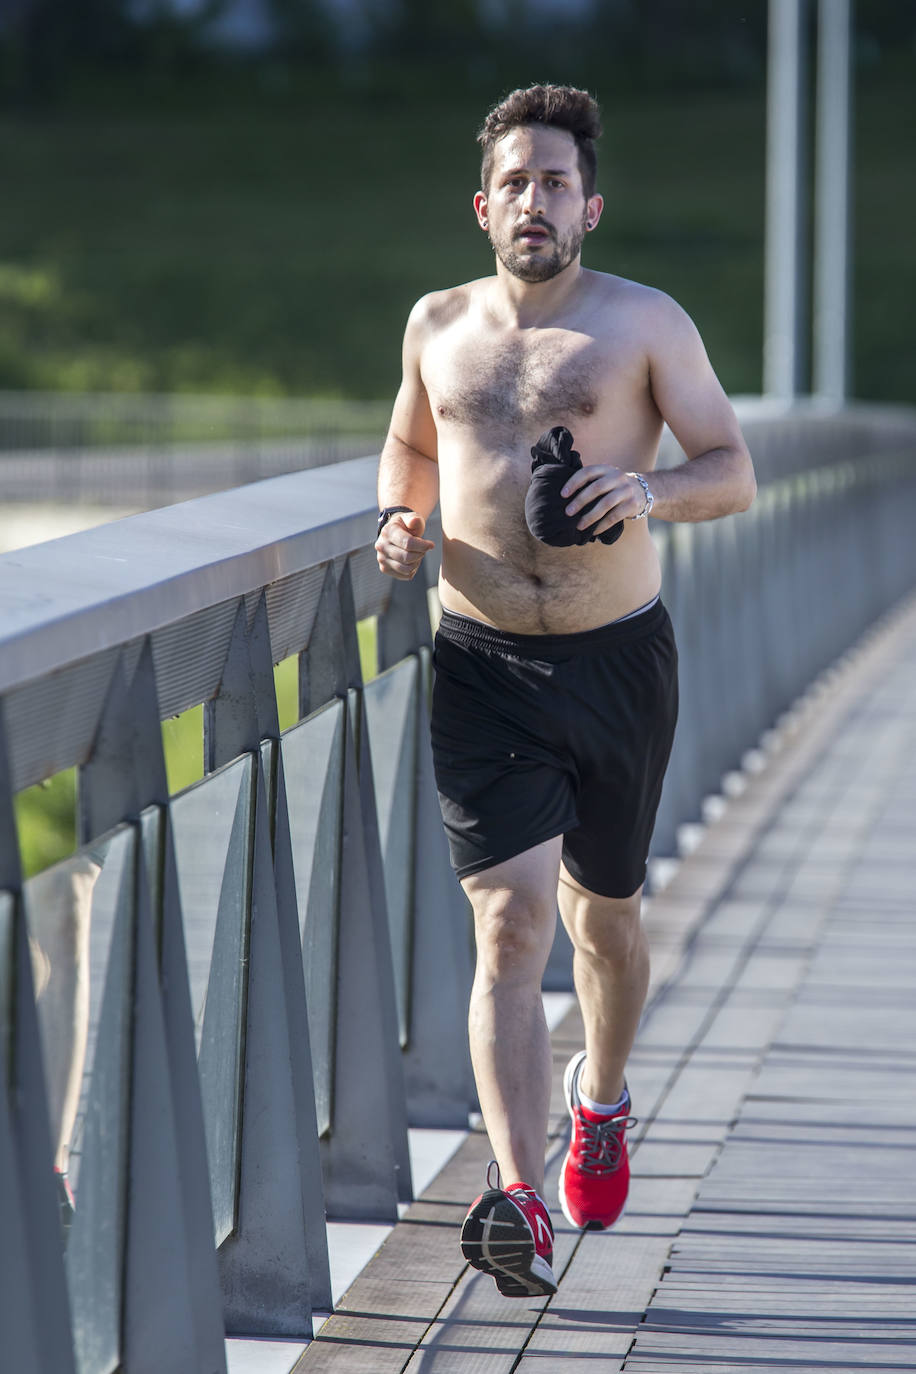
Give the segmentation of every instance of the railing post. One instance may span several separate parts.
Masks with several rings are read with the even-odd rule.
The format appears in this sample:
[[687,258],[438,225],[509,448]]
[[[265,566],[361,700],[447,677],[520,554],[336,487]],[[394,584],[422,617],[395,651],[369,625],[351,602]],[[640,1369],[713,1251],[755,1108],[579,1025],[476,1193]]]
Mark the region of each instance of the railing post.
[[805,365],[805,302],[807,297],[805,175],[805,67],[806,0],[769,0],[768,16],[769,40],[767,103],[767,153],[763,391],[768,395],[790,398],[804,391]]
[[421,569],[420,573],[408,582],[391,579],[387,606],[378,619],[377,638],[377,668],[380,673],[423,647],[431,647],[432,639],[426,583]]
[[839,403],[846,399],[849,380],[851,329],[851,197],[850,193],[852,98],[850,49],[852,24],[850,0],[820,0],[818,15],[817,111],[816,136],[814,318],[814,392]]
[[[126,1127],[128,1180],[144,1179],[143,1187],[128,1186],[125,1199],[125,1256],[123,1306],[123,1361],[130,1370],[158,1369],[165,1360],[173,1369],[193,1371],[202,1360],[215,1369],[224,1369],[225,1359],[204,1138],[188,999],[188,976],[172,886],[164,866],[168,808],[168,795],[151,644],[144,640],[129,681],[123,653],[114,670],[99,722],[92,756],[80,771],[80,807],[84,841],[93,838],[126,820],[135,821],[146,834],[135,843],[132,891],[121,920],[131,927],[130,1118]],[[168,1342],[157,1328],[168,1312]]]
[[12,1369],[47,1374],[75,1374],[70,1327],[70,1306],[63,1262],[59,1213],[52,1173],[52,1148],[28,934],[21,896],[21,877],[3,707],[0,700],[0,1216],[0,1321],[4,1361]]
[[[283,835],[276,829],[278,780],[274,766],[279,730],[265,597],[260,594],[249,633],[246,603],[240,600],[219,690],[208,706],[206,759],[209,770],[245,753],[254,754],[255,784],[240,1171],[237,1229],[220,1247],[219,1262],[228,1331],[243,1334],[310,1335],[312,1291],[322,1299],[328,1296],[329,1281],[307,1015],[298,928],[294,910],[277,895],[276,842],[283,858]],[[271,805],[267,778],[276,791]]]

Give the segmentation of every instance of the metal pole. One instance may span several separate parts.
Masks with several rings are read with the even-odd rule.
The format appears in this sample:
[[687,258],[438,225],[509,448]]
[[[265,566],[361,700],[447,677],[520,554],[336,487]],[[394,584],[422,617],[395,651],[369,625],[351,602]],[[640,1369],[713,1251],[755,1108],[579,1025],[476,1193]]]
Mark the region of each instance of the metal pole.
[[839,402],[844,400],[848,390],[851,322],[850,305],[850,260],[851,226],[850,186],[852,86],[850,68],[851,0],[819,0],[818,37],[815,215],[814,315],[814,391]]
[[805,0],[769,0],[767,124],[767,173],[763,392],[789,400],[803,390],[806,372],[804,310],[807,291],[805,255],[806,226],[804,131],[805,127]]

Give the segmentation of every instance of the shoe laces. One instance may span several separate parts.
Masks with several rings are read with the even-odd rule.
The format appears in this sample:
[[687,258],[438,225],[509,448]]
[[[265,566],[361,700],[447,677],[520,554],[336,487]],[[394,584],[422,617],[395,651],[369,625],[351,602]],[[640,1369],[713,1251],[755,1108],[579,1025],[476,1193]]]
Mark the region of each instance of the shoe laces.
[[576,1161],[578,1168],[587,1173],[597,1174],[616,1171],[620,1166],[625,1145],[625,1132],[637,1125],[637,1118],[630,1116],[617,1116],[598,1121],[592,1121],[580,1110],[576,1115],[582,1157]]

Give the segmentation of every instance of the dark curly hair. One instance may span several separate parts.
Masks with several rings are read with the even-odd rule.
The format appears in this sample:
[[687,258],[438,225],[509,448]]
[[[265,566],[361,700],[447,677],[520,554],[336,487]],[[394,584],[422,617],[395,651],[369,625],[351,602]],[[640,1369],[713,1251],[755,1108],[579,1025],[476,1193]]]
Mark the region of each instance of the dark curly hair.
[[537,123],[564,130],[573,135],[577,146],[579,167],[586,200],[594,194],[597,166],[595,142],[601,133],[600,111],[597,102],[585,91],[573,87],[544,84],[515,90],[489,112],[477,136],[483,150],[481,170],[481,185],[484,192],[488,191],[496,143],[515,127]]

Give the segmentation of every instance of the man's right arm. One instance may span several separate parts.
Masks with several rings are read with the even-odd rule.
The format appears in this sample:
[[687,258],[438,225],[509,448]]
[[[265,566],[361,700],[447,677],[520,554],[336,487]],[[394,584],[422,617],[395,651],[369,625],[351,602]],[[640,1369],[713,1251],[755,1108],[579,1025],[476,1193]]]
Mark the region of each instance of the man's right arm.
[[411,313],[404,336],[402,381],[394,406],[388,434],[380,459],[378,483],[379,508],[405,506],[410,509],[392,515],[381,530],[375,546],[380,570],[403,581],[414,578],[424,555],[435,545],[422,537],[426,521],[438,501],[437,435],[427,394],[420,373],[420,357],[428,319],[425,301],[419,301]]

